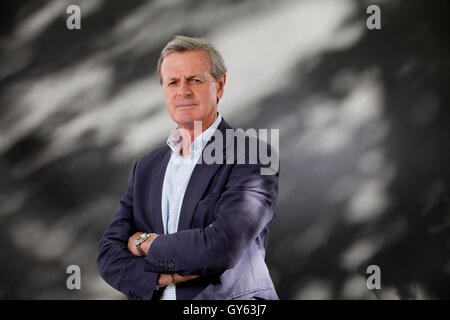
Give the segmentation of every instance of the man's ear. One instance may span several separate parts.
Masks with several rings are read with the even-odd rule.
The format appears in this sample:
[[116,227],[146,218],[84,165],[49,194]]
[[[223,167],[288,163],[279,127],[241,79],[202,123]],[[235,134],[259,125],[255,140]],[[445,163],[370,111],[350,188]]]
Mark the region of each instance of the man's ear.
[[218,102],[221,98],[222,98],[225,84],[226,82],[226,73],[223,73],[217,81],[216,92],[216,96]]

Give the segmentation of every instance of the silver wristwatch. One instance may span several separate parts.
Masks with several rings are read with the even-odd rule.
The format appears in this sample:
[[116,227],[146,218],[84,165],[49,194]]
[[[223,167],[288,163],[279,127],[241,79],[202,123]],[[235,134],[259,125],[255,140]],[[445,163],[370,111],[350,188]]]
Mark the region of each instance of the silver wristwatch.
[[137,237],[135,241],[135,245],[138,252],[143,256],[145,256],[145,255],[144,251],[140,248],[141,243],[142,243],[148,239],[152,234],[153,233],[143,233]]

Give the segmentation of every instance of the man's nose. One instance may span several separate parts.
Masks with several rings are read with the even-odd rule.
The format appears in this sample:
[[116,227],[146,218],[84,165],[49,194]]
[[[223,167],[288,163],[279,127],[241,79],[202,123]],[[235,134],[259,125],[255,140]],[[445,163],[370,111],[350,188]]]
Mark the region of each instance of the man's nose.
[[189,84],[185,82],[181,82],[179,89],[179,94],[183,96],[188,96],[192,95],[192,91],[191,88]]

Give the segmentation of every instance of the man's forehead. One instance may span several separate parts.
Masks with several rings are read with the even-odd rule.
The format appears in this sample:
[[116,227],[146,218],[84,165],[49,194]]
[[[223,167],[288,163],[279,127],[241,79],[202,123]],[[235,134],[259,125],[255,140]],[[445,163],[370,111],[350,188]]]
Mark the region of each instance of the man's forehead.
[[210,62],[209,55],[203,50],[194,50],[196,51],[179,52],[171,53],[167,55],[164,59],[160,70],[164,73],[186,73],[196,74],[205,72],[209,72],[210,68]]

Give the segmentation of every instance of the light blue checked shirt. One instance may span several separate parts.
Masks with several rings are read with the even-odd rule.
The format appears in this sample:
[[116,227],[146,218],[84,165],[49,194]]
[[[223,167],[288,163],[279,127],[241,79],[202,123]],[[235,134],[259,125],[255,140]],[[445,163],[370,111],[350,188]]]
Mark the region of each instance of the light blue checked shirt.
[[[182,139],[180,135],[178,126],[172,131],[167,140],[167,144],[172,150],[171,157],[168,164],[164,178],[161,203],[162,207],[162,215],[164,227],[164,233],[169,234],[177,232],[180,212],[184,197],[185,192],[192,173],[196,164],[201,156],[203,149],[221,122],[222,117],[219,113],[214,123],[195,139],[190,148],[190,155],[185,158],[180,153],[182,146]],[[164,290],[160,300],[176,300],[176,291],[174,285],[169,285]]]

